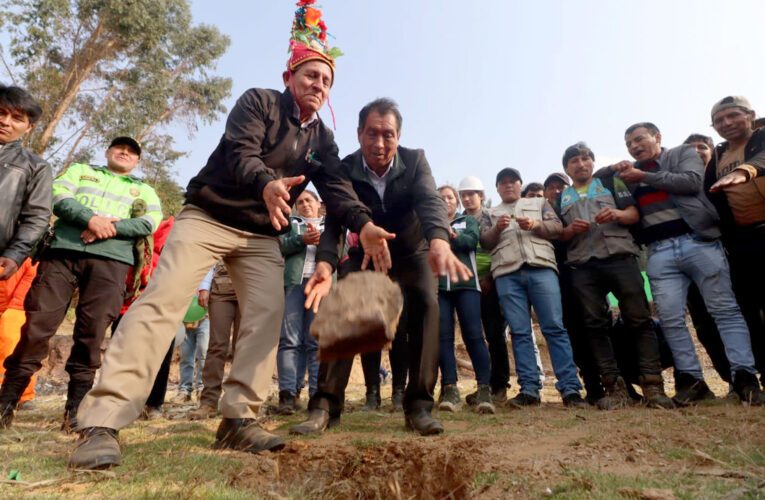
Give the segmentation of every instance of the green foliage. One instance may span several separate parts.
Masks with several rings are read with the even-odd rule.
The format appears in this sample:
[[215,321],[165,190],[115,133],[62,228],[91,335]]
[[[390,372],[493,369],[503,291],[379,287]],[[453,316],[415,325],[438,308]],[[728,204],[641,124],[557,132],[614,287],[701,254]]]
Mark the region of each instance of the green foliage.
[[49,160],[56,171],[72,162],[98,158],[109,140],[118,134],[137,137],[144,147],[143,174],[156,186],[164,189],[163,208],[172,209],[178,201],[180,188],[173,182],[173,163],[185,153],[173,150],[173,138],[161,132],[172,124],[183,124],[192,135],[200,122],[209,123],[227,111],[221,102],[230,95],[231,79],[213,75],[217,61],[227,50],[230,40],[215,27],[204,24],[193,26],[188,0],[7,0],[0,16],[0,29],[11,38],[4,65],[14,83],[26,87],[43,106],[43,114],[38,124],[26,140],[29,147]]

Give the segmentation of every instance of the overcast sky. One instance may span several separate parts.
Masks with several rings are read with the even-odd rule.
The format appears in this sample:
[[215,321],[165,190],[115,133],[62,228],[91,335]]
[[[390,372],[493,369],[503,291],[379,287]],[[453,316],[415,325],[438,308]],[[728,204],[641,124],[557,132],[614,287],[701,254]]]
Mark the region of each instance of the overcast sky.
[[[424,149],[438,183],[456,184],[468,174],[482,178],[490,197],[498,198],[493,186],[495,173],[507,165],[520,169],[525,182],[542,181],[550,172],[562,170],[561,159],[565,147],[583,139],[591,146],[600,165],[628,157],[623,141],[624,128],[638,121],[654,121],[662,131],[664,146],[676,146],[692,131],[712,135],[709,112],[714,101],[731,94],[747,95],[755,110],[765,109],[765,70],[761,27],[765,14],[765,1],[567,1],[539,0],[535,1],[319,0],[328,29],[345,55],[337,60],[336,80],[330,98],[337,120],[336,138],[342,157],[359,148],[356,136],[358,110],[367,102],[382,95],[397,100],[404,115],[401,146]],[[231,37],[231,46],[220,62],[218,74],[233,77],[233,92],[226,104],[229,110],[242,92],[251,87],[280,89],[295,1],[282,0],[193,0],[194,22],[212,24]],[[178,162],[178,180],[183,186],[203,166],[223,132],[225,120],[200,127],[192,140],[183,129],[176,136],[177,147],[191,154]],[[333,125],[327,106],[320,113],[326,124]]]

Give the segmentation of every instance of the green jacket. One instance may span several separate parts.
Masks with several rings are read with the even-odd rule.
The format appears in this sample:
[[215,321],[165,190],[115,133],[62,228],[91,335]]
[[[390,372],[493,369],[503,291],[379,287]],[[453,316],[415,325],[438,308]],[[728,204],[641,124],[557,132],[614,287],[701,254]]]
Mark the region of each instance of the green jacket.
[[[53,212],[58,218],[54,225],[54,235],[51,244],[52,249],[71,250],[103,257],[133,265],[134,261],[133,246],[137,238],[149,235],[155,231],[162,219],[160,201],[153,188],[132,175],[116,175],[104,167],[76,163],[71,165],[53,181]],[[91,218],[96,215],[120,218],[115,224],[118,236],[86,244],[82,241],[81,236]],[[145,214],[136,218],[131,218],[131,210],[136,199],[144,200],[147,206]]]
[[455,217],[450,223],[450,227],[456,234],[455,238],[450,239],[450,243],[452,251],[459,259],[464,264],[470,269],[473,274],[469,281],[459,281],[453,284],[448,277],[439,277],[439,291],[445,291],[480,290],[480,286],[478,280],[478,273],[475,255],[480,236],[479,225],[475,218],[469,215],[462,214]]
[[[299,216],[290,217],[290,228],[289,233],[280,236],[281,244],[281,252],[285,259],[284,284],[285,288],[289,286],[302,284],[303,279],[302,275],[306,256],[307,246],[302,240],[302,236],[308,229],[307,220]],[[347,253],[347,240],[344,244],[340,257],[342,259]],[[323,232],[325,219],[323,217],[320,223],[319,230]],[[336,279],[336,271],[333,275],[333,280]]]

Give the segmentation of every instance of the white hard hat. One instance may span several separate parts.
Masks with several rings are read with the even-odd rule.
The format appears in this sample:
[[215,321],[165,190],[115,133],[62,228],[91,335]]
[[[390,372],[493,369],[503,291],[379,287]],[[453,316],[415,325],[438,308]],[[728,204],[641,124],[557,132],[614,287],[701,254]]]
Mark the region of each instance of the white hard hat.
[[481,180],[477,177],[473,176],[468,176],[462,180],[459,184],[458,191],[484,191],[484,187]]

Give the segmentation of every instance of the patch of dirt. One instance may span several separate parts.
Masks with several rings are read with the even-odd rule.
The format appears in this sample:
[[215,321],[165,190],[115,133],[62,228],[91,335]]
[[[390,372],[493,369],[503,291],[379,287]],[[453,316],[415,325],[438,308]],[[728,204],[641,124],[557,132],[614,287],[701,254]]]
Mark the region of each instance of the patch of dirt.
[[323,446],[316,446],[316,442],[291,441],[285,449],[273,458],[259,455],[245,456],[244,465],[230,480],[231,485],[259,491],[300,489],[307,498],[352,498],[365,499],[388,498],[418,498],[425,499],[448,498],[461,499],[470,497],[473,479],[483,459],[484,450],[490,441],[459,438],[450,440],[449,447],[440,439],[424,439],[396,440],[378,444],[361,445],[345,444],[346,439]]

